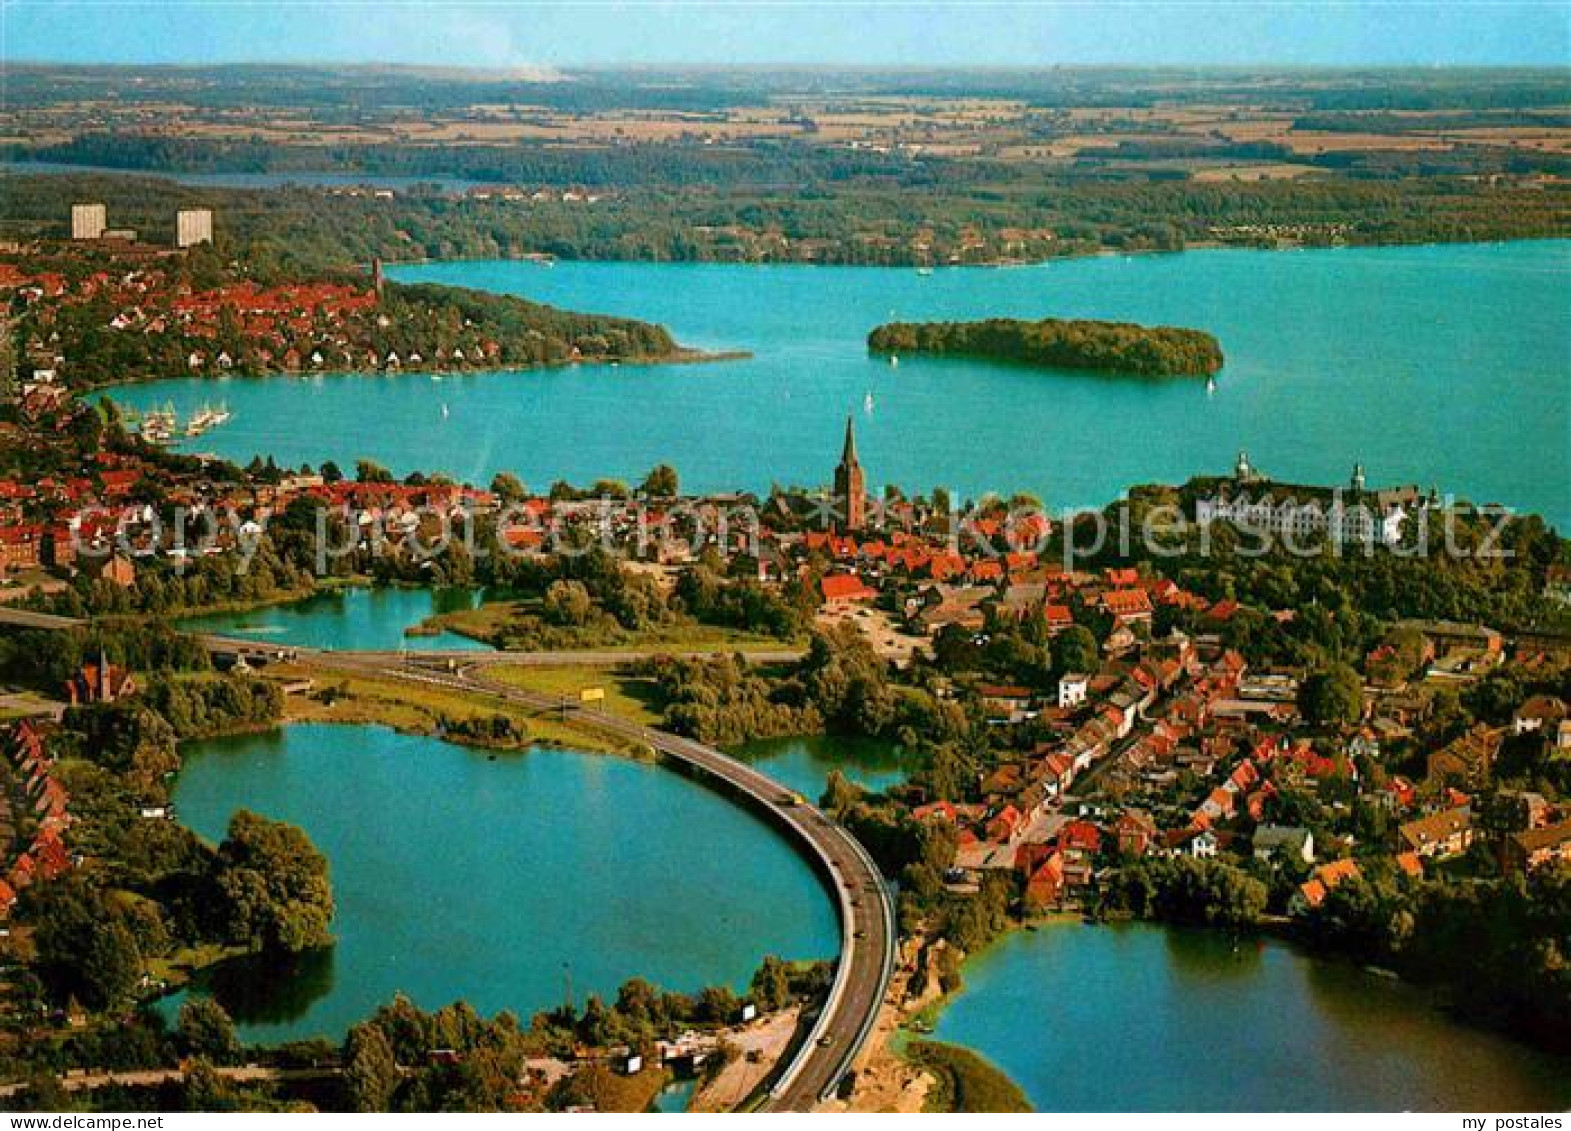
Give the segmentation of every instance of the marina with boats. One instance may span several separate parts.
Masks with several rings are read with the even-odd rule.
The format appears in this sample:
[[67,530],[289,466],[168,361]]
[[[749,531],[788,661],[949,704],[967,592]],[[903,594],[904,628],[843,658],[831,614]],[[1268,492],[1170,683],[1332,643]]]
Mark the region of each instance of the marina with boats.
[[182,423],[171,401],[141,413],[127,412],[126,421],[128,427],[148,442],[161,445],[171,444],[180,438],[195,438],[231,420],[233,415],[223,401],[215,407],[205,403]]

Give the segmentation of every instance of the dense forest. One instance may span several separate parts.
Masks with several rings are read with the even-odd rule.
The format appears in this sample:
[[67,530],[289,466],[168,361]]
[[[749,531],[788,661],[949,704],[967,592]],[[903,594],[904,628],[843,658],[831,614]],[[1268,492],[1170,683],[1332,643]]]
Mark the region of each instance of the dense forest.
[[[998,262],[1117,251],[1176,251],[1193,244],[1389,244],[1554,237],[1571,234],[1571,191],[1556,184],[1534,187],[1450,177],[1205,183],[1186,179],[1091,180],[1039,175],[1013,185],[977,180],[977,171],[945,166],[910,170],[903,178],[784,175],[767,183],[737,185],[708,168],[689,187],[666,187],[637,168],[624,179],[637,187],[617,188],[595,201],[481,199],[413,188],[385,196],[297,186],[265,190],[188,185],[149,176],[5,173],[0,181],[0,235],[13,238],[67,235],[67,200],[106,201],[114,224],[132,227],[154,241],[169,239],[176,208],[212,207],[219,244],[241,253],[256,270],[316,271],[383,260],[507,258],[538,254],[589,260],[795,262],[895,265]],[[599,183],[585,167],[566,174],[576,183]],[[674,160],[650,150],[639,161]]]
[[957,354],[1050,367],[1127,373],[1145,376],[1205,376],[1219,371],[1223,362],[1221,347],[1212,334],[1185,328],[1087,320],[1044,320],[991,319],[972,322],[890,323],[875,328],[868,337],[869,350],[879,353]]

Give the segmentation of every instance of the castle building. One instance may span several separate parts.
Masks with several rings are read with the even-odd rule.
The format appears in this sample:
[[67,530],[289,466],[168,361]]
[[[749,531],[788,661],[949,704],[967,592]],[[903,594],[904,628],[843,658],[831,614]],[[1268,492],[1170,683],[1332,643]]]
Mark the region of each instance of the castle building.
[[834,492],[843,526],[846,530],[855,531],[862,529],[865,524],[867,502],[865,474],[857,458],[855,442],[853,417],[848,415],[842,457],[835,473]]
[[1433,497],[1426,501],[1416,486],[1372,491],[1367,488],[1363,464],[1355,464],[1347,486],[1335,489],[1314,486],[1276,483],[1261,474],[1250,462],[1246,453],[1240,452],[1231,480],[1222,480],[1196,500],[1196,519],[1203,526],[1217,521],[1281,536],[1325,536],[1339,543],[1394,545],[1401,541],[1404,525],[1414,512],[1439,501]]

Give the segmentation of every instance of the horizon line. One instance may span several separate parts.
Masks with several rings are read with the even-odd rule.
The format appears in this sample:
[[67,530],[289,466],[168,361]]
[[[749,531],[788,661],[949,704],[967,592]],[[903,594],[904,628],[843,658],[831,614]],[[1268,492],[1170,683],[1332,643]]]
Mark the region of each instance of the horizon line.
[[1151,73],[1213,72],[1506,71],[1571,72],[1571,62],[1422,62],[1374,61],[1333,63],[1293,62],[1095,62],[934,64],[930,63],[759,62],[730,64],[669,61],[631,61],[623,63],[522,63],[500,66],[466,66],[449,64],[319,58],[266,58],[202,61],[89,61],[33,57],[7,60],[0,72],[29,68],[141,70],[217,70],[265,67],[292,68],[323,68],[515,78],[521,81],[550,82],[549,78],[526,79],[524,74],[545,72],[611,74],[677,71],[712,74],[757,74],[804,72],[858,74],[937,74],[1137,71]]

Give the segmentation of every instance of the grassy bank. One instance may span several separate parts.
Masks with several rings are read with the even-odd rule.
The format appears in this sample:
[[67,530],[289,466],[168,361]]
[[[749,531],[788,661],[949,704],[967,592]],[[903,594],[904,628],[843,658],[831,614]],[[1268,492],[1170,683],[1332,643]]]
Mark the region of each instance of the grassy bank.
[[1019,1113],[1033,1110],[1021,1089],[1000,1070],[979,1055],[964,1048],[940,1042],[923,1040],[910,1043],[904,1051],[907,1059],[930,1074],[936,1082],[928,1096],[926,1110],[931,1112],[982,1113]]
[[603,693],[603,698],[588,705],[646,726],[658,726],[662,720],[662,714],[655,702],[655,688],[652,680],[633,677],[614,670],[576,665],[549,667],[526,665],[491,664],[482,669],[484,678],[510,687],[563,697],[574,703],[580,702],[583,691],[597,689]]
[[480,722],[500,715],[516,721],[527,731],[529,745],[551,745],[638,758],[648,757],[648,749],[571,719],[564,721],[552,712],[540,712],[481,693],[473,693],[432,685],[413,685],[408,682],[302,664],[275,667],[274,674],[285,679],[311,679],[315,685],[310,692],[286,697],[283,722],[318,722],[357,725],[384,725],[404,733],[430,735],[451,721]]
[[500,648],[531,651],[656,652],[777,652],[802,647],[804,642],[722,626],[685,621],[636,632],[618,629],[604,630],[595,626],[581,629],[545,628],[537,641],[528,640],[530,633],[525,631],[522,639],[516,638],[522,619],[539,616],[540,600],[534,599],[488,601],[474,608],[434,614],[422,621],[419,627],[423,632],[448,631]]

